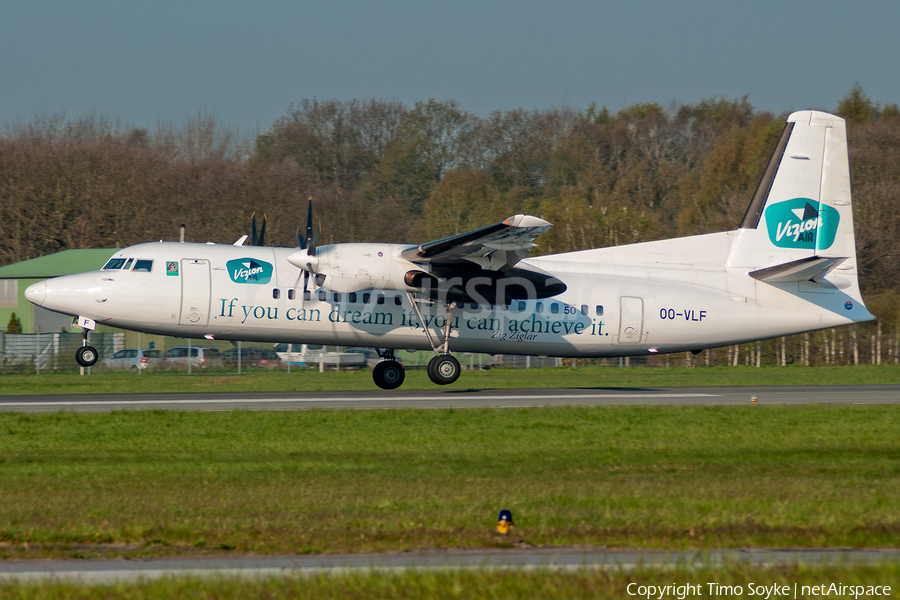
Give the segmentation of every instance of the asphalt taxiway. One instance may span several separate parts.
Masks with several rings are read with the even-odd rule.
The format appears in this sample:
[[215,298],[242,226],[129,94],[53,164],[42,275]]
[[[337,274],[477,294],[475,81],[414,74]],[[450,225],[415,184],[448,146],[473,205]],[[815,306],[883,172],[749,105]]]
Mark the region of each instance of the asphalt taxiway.
[[443,408],[500,408],[574,405],[581,406],[604,405],[749,405],[755,397],[757,405],[814,404],[900,404],[900,385],[847,385],[843,386],[789,386],[618,388],[478,389],[393,390],[230,393],[52,395],[14,395],[0,396],[0,411],[35,412],[67,411],[100,412],[123,410],[197,410],[201,411],[256,410]]

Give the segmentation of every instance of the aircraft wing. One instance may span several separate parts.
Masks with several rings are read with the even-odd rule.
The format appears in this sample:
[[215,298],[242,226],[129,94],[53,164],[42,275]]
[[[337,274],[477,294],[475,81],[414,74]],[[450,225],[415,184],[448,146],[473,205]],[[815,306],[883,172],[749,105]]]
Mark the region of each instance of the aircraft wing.
[[527,255],[531,248],[535,246],[533,240],[552,226],[548,221],[530,215],[518,214],[502,222],[404,250],[401,255],[412,262],[440,267],[450,267],[473,263],[486,270],[506,271]]

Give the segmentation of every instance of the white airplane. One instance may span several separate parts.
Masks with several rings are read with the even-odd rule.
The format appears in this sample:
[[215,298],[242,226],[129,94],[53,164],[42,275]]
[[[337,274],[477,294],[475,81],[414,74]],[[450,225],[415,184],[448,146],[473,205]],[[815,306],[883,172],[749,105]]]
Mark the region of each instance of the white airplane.
[[541,218],[519,214],[497,224],[425,244],[346,243],[317,247],[309,208],[306,236],[298,249],[242,245],[247,235],[233,245],[162,242],[138,244],[116,253],[100,271],[55,278],[28,287],[26,297],[36,305],[75,317],[86,338],[75,359],[85,367],[97,361],[97,351],[87,344],[87,332],[98,322],[124,329],[188,338],[365,346],[377,348],[383,360],[373,371],[375,383],[384,390],[398,388],[404,380],[404,368],[394,358],[394,349],[434,350],[427,372],[435,384],[450,384],[458,378],[461,367],[451,351],[578,357],[616,357],[694,351],[872,320],[859,291],[845,123],[843,119],[823,112],[803,111],[792,114],[738,229],[727,232],[526,258],[535,238],[552,226]]

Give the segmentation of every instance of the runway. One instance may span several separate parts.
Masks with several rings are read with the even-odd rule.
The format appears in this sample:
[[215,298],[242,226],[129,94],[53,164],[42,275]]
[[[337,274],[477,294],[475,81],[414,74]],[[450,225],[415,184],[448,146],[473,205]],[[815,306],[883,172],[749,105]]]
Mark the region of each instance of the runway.
[[437,388],[432,390],[261,392],[257,393],[44,395],[0,396],[0,411],[31,412],[73,411],[82,412],[105,412],[121,410],[186,410],[199,411],[260,410],[444,408],[502,408],[547,406],[644,405],[749,405],[755,396],[757,405],[830,404],[900,404],[900,385],[849,385],[845,386],[767,386],[723,387],[498,389],[455,389]]
[[358,572],[387,572],[487,569],[526,570],[542,569],[564,571],[595,569],[626,571],[644,568],[657,570],[676,569],[716,568],[726,564],[765,567],[796,565],[816,566],[833,565],[879,565],[900,563],[900,549],[721,549],[699,550],[619,550],[572,548],[429,550],[416,552],[373,554],[187,558],[0,561],[0,582],[14,580],[22,582],[49,579],[75,580],[93,584],[157,579],[178,576],[205,577],[262,577],[337,575]]

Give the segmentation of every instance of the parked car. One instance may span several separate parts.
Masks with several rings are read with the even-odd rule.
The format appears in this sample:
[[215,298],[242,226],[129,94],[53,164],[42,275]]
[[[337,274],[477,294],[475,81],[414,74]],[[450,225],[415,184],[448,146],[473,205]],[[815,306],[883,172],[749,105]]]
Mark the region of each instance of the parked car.
[[293,344],[291,352],[287,352],[290,346],[285,343],[274,344],[273,349],[283,362],[317,369],[321,361],[327,370],[338,369],[359,369],[367,367],[366,357],[354,352],[328,351],[327,347],[319,345]]
[[136,371],[151,368],[158,368],[162,360],[162,354],[160,350],[154,349],[135,349],[131,348],[121,350],[117,352],[112,356],[105,359],[100,363],[99,368],[105,370],[127,370]]
[[[248,368],[260,367],[269,368],[278,368],[283,364],[280,358],[274,351],[270,350],[254,348],[240,348],[241,368]],[[238,363],[238,348],[231,348],[220,353],[220,357],[224,364],[228,368],[236,368]]]
[[[366,365],[369,369],[373,369],[382,360],[374,349],[370,348],[347,348],[344,353],[356,354],[360,354],[364,356],[366,361]],[[399,357],[396,357],[396,361],[402,364],[403,360]]]
[[173,369],[188,369],[188,352],[190,351],[191,368],[213,368],[219,366],[220,362],[218,349],[209,347],[199,346],[179,346],[168,349],[165,353],[163,361],[164,368]]

